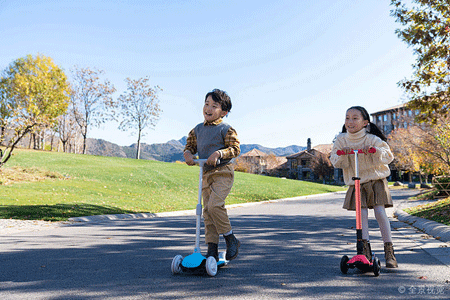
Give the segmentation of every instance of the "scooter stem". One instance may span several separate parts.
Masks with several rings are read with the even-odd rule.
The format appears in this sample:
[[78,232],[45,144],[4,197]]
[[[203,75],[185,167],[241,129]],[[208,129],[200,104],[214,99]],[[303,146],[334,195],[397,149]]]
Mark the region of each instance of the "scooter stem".
[[359,176],[358,155],[358,150],[354,150],[355,158],[355,177],[353,178],[355,182],[355,198],[356,216],[357,214],[356,223],[356,229],[362,229],[361,212],[361,199],[360,180]]
[[196,208],[196,231],[195,244],[194,253],[201,253],[200,246],[200,231],[201,227],[202,205],[202,187],[203,171],[203,167],[207,160],[208,159],[196,159],[195,162],[199,164],[200,168],[199,175],[198,199],[198,202]]

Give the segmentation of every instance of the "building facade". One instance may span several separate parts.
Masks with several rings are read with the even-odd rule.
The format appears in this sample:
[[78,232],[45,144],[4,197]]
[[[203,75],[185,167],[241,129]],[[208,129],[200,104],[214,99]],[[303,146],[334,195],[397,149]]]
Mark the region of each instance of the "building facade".
[[376,124],[380,129],[386,136],[390,134],[394,130],[398,128],[406,128],[410,126],[414,123],[414,118],[418,112],[410,109],[406,107],[406,104],[401,104],[396,106],[389,108],[371,114],[372,118],[372,123]]

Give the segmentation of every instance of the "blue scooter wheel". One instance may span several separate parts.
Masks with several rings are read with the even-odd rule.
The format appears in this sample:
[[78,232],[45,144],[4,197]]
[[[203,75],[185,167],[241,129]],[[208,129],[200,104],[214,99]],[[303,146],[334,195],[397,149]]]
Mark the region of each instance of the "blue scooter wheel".
[[217,274],[217,264],[216,260],[213,256],[209,256],[206,260],[206,262],[205,266],[207,274],[213,277],[214,276]]
[[173,274],[178,274],[182,272],[181,267],[181,263],[183,259],[184,258],[180,255],[177,255],[173,258],[171,266],[171,270]]

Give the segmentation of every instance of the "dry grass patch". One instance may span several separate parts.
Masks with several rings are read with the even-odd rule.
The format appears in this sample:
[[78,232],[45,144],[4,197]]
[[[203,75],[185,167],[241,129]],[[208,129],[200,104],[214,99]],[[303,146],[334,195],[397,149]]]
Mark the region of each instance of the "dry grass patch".
[[29,182],[42,181],[46,179],[64,179],[64,176],[58,173],[40,169],[35,167],[27,168],[21,167],[19,166],[15,166],[10,168],[0,168],[0,185],[8,185],[13,183],[24,182]]

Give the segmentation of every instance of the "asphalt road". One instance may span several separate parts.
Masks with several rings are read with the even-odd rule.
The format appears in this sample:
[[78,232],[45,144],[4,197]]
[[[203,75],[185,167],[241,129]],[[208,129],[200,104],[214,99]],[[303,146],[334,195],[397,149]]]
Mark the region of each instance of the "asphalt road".
[[[394,245],[399,269],[385,269],[383,247],[377,223],[370,211],[371,246],[382,263],[381,275],[375,278],[372,272],[364,273],[351,269],[347,275],[341,274],[339,264],[342,255],[355,256],[355,214],[341,209],[344,193],[338,193],[253,205],[246,205],[229,209],[234,231],[242,244],[238,258],[220,270],[215,277],[182,274],[173,276],[170,269],[172,258],[178,254],[185,256],[191,254],[194,247],[195,219],[193,215],[171,215],[160,217],[100,222],[79,223],[32,231],[12,231],[0,233],[0,299],[361,299],[450,299],[450,268],[441,254],[449,254],[449,244],[441,242],[418,231],[406,224],[392,219]],[[399,190],[393,192],[394,202],[398,202],[416,191]],[[222,239],[219,247],[223,249],[226,243]]]

